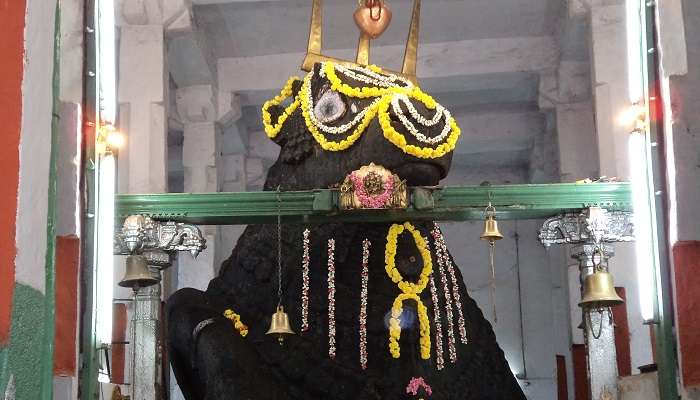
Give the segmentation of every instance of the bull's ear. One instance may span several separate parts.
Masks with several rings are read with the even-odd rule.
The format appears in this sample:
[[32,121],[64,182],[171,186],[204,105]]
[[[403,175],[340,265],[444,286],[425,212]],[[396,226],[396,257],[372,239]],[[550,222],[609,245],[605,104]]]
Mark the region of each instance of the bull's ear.
[[[287,128],[283,127],[281,130],[272,140],[273,141],[280,146],[284,146],[288,139],[289,133]],[[277,120],[284,111],[284,107],[281,105],[278,105],[269,107],[269,111],[273,119],[273,120]],[[297,98],[302,86],[303,82],[300,80],[295,80],[292,85],[292,98]],[[298,108],[295,112],[296,113],[301,111]],[[291,118],[286,121],[289,123],[292,118]]]

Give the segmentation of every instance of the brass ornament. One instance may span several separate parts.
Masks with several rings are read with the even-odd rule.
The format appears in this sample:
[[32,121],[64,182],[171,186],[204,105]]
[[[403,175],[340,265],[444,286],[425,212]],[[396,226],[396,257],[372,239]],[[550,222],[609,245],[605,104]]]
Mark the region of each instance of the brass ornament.
[[579,306],[585,309],[602,309],[625,303],[623,299],[619,297],[615,289],[612,275],[602,267],[602,253],[598,251],[600,253],[601,259],[595,267],[593,273],[585,277],[584,281],[582,299]]
[[[348,174],[341,185],[340,190],[339,202],[341,210],[364,209],[406,209],[408,206],[408,192],[406,181],[400,179],[398,175],[394,174],[383,166],[370,163],[370,164]],[[380,195],[386,197],[386,201],[379,205],[369,205],[367,199],[381,199]],[[388,182],[392,180],[391,191],[385,193],[385,187]],[[358,182],[363,187],[358,187]]]
[[503,239],[503,235],[499,231],[496,219],[495,220],[496,210],[490,202],[489,203],[485,210],[486,217],[485,218],[484,229],[480,237],[481,240],[488,241],[489,245],[490,264],[492,276],[491,283],[491,297],[493,308],[494,323],[497,323],[496,296],[496,277],[494,257],[495,255],[495,242],[499,240]]
[[282,244],[281,239],[282,235],[281,212],[281,208],[280,186],[277,187],[277,204],[278,208],[277,223],[277,278],[278,284],[277,293],[278,301],[276,311],[271,318],[271,326],[265,335],[277,335],[277,338],[280,345],[283,345],[284,339],[284,335],[292,335],[296,333],[291,328],[291,326],[288,315],[284,312],[284,308],[282,305],[282,251]]
[[383,0],[360,0],[358,9],[354,12],[353,17],[356,24],[360,30],[361,34],[368,36],[371,39],[376,39],[385,32],[392,20],[392,14],[391,9],[387,6]]
[[282,305],[278,305],[275,313],[272,315],[270,327],[266,334],[267,335],[277,335],[278,340],[281,346],[284,341],[284,335],[293,335],[296,333],[292,330],[288,315],[284,310],[284,308]]
[[[370,64],[369,52],[370,50],[370,36],[364,33],[361,34],[358,46],[356,61],[354,62],[323,55],[322,44],[323,39],[322,8],[322,0],[313,0],[310,30],[307,48],[307,52],[302,64],[301,69],[305,71],[311,71],[316,63],[330,61],[338,64],[353,65],[366,65]],[[417,85],[416,69],[417,61],[417,53],[419,38],[419,27],[421,0],[414,0],[413,12],[401,72],[386,71],[395,74],[400,75]],[[384,11],[389,10],[383,3]]]
[[149,271],[147,261],[145,257],[141,255],[129,255],[126,260],[126,265],[125,274],[121,281],[118,284],[118,286],[131,288],[136,291],[139,289],[157,284],[160,281]]

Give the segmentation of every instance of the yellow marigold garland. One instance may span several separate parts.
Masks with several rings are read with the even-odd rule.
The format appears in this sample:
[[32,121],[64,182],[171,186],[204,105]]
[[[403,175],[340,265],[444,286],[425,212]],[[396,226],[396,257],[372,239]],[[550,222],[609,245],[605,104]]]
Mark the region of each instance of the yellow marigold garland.
[[[310,118],[313,108],[309,101],[311,88],[311,82],[314,72],[309,72],[304,79],[302,87],[298,95],[274,123],[268,109],[274,105],[279,105],[286,99],[292,95],[292,84],[300,78],[294,77],[290,78],[279,95],[264,104],[262,110],[263,126],[268,137],[273,138],[277,136],[286,120],[297,108],[301,108],[306,125],[314,138],[325,151],[341,151],[345,150],[354,144],[364,132],[374,117],[378,115],[378,120],[386,139],[406,153],[419,158],[438,158],[443,156],[454,149],[461,131],[453,117],[448,118],[445,123],[451,125],[450,133],[445,141],[434,148],[408,144],[405,136],[393,127],[389,112],[391,101],[395,94],[404,94],[414,100],[421,102],[429,109],[435,109],[437,103],[433,98],[417,87],[392,87],[384,88],[367,86],[356,88],[342,82],[336,73],[336,64],[326,61],[322,66],[323,72],[331,85],[331,89],[352,98],[367,99],[374,98],[379,100],[375,103],[371,104],[364,117],[355,128],[352,133],[342,140],[338,141],[328,140],[319,130]],[[382,69],[374,65],[367,68],[378,73],[383,73]]]
[[236,313],[230,309],[224,310],[224,316],[232,321],[234,327],[239,333],[242,337],[246,337],[248,333],[248,326],[242,323],[240,315]]
[[300,102],[298,98],[295,98],[293,102],[287,107],[279,117],[276,122],[272,123],[272,118],[269,109],[272,106],[279,106],[283,101],[292,96],[293,92],[292,87],[294,82],[299,81],[298,77],[294,76],[289,79],[280,93],[272,99],[265,102],[262,108],[262,118],[265,132],[269,138],[275,138],[280,131],[284,123],[287,119],[298,107]]
[[327,140],[323,134],[318,130],[311,120],[309,113],[313,112],[309,103],[307,94],[311,89],[311,79],[314,74],[310,73],[305,77],[299,96],[301,104],[302,113],[307,127],[317,142],[324,150],[333,151],[341,151],[346,149],[353,145],[360,137],[376,114],[376,104],[372,109],[368,110],[365,116],[352,133],[344,139],[338,142],[331,141]]
[[[406,222],[402,224],[394,224],[389,228],[385,253],[385,268],[388,275],[398,286],[402,292],[394,299],[389,326],[389,350],[393,358],[400,358],[400,348],[399,341],[401,333],[400,318],[405,300],[414,300],[417,305],[417,312],[419,321],[420,339],[420,351],[422,359],[429,359],[431,350],[430,328],[427,309],[420,298],[420,294],[427,286],[432,269],[432,261],[430,252],[424,239],[418,230],[414,228],[412,224]],[[395,262],[398,236],[407,230],[411,233],[423,260],[423,267],[418,282],[414,283],[405,281],[396,267]]]

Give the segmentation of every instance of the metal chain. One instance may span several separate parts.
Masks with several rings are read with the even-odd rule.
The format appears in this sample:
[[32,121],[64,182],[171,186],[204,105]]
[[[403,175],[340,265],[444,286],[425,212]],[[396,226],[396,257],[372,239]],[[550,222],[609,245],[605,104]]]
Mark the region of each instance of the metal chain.
[[496,276],[494,259],[495,247],[495,241],[489,241],[490,263],[492,275],[491,286],[491,298],[493,307],[493,311],[494,323],[495,325],[497,323],[496,290]]
[[278,306],[280,306],[282,302],[282,246],[281,239],[282,235],[281,216],[281,206],[280,187],[278,184],[277,191],[277,208],[278,212],[277,219],[277,248],[278,290],[277,292],[278,296]]

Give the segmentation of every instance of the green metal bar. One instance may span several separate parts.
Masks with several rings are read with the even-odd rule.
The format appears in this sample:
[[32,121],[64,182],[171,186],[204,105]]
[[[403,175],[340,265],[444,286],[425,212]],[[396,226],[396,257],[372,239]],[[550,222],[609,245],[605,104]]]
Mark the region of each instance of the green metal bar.
[[56,219],[57,197],[57,170],[59,123],[60,67],[60,35],[61,31],[60,22],[60,2],[56,2],[55,23],[53,76],[52,88],[53,94],[50,161],[49,170],[47,216],[47,241],[45,259],[45,280],[43,344],[41,385],[42,400],[53,400],[53,364],[55,320],[55,283],[56,271],[55,267],[56,251]]
[[659,72],[660,71],[656,32],[656,2],[642,2],[642,16],[645,29],[642,48],[647,100],[649,105],[649,144],[651,157],[650,161],[653,174],[651,185],[654,194],[656,230],[658,236],[657,247],[659,264],[655,266],[656,295],[655,302],[657,317],[654,326],[656,345],[656,361],[658,368],[659,392],[662,400],[679,400],[678,381],[678,363],[676,347],[676,340],[673,330],[673,305],[671,279],[671,266],[668,241],[667,220],[667,210],[668,210],[665,173],[665,146],[670,144],[665,143],[663,124],[664,119]]
[[84,68],[83,131],[82,150],[81,199],[82,205],[81,264],[80,268],[82,293],[81,337],[80,348],[81,360],[79,382],[80,398],[87,400],[98,399],[98,363],[96,350],[94,304],[95,284],[94,268],[95,248],[95,214],[96,210],[95,153],[95,144],[96,126],[98,119],[97,100],[97,40],[96,33],[97,0],[85,0],[84,11],[84,24],[85,28],[84,39]]
[[420,187],[411,189],[411,204],[407,210],[361,210],[341,211],[338,207],[338,194],[336,190],[318,190],[281,193],[279,203],[275,192],[138,194],[134,195],[118,195],[116,217],[121,220],[132,214],[142,214],[158,219],[209,225],[225,225],[274,223],[279,211],[285,223],[366,222],[380,222],[414,220],[483,220],[483,211],[489,200],[497,209],[499,219],[535,219],[549,217],[565,211],[595,206],[619,210],[629,210],[631,206],[631,191],[628,183],[596,183],[592,184],[559,184],[441,187],[430,188]]

